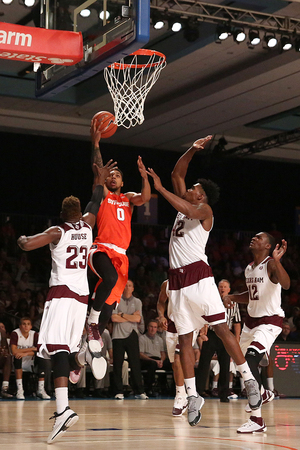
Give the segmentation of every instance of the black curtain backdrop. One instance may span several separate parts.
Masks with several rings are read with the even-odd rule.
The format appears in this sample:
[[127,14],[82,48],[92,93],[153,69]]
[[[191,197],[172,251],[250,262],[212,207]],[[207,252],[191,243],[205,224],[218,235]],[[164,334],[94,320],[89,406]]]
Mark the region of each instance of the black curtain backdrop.
[[[90,198],[92,182],[92,173],[90,163],[90,153],[91,147],[90,142],[20,134],[0,133],[1,145],[1,170],[0,174],[1,194],[0,213],[36,214],[54,216],[59,215],[61,202],[65,196],[74,195],[80,198],[83,210]],[[293,233],[295,229],[295,207],[300,205],[300,164],[286,163],[244,158],[225,159],[213,162],[199,154],[195,156],[190,166],[186,180],[188,188],[200,177],[210,178],[220,186],[221,191],[220,200],[214,207],[215,227],[221,229],[261,231],[270,229],[273,222],[281,231]],[[142,148],[116,147],[101,140],[101,146],[104,162],[111,158],[115,159],[124,173],[124,185],[123,192],[141,190],[141,178],[137,168],[137,156],[141,155],[146,167],[152,167],[161,178],[166,189],[172,190],[170,173],[181,153]],[[158,208],[158,216],[159,224],[172,225],[176,211],[159,195]]]

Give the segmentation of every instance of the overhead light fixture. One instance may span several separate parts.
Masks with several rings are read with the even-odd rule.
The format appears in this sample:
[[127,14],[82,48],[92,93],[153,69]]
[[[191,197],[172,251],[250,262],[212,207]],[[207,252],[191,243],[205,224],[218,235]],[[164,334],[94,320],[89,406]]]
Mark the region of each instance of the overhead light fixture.
[[[103,21],[104,19],[104,11],[101,11],[99,15],[99,18]],[[106,20],[108,20],[110,16],[110,15],[109,11],[106,11],[106,15],[105,16],[106,16]]]
[[240,43],[242,42],[246,39],[246,35],[243,28],[238,28],[234,30],[233,35],[234,41],[238,42],[236,43]]
[[261,41],[258,30],[252,29],[250,29],[249,32],[249,43],[253,46],[254,46],[258,45]]
[[291,49],[293,45],[292,44],[291,38],[287,35],[283,35],[281,38],[281,47],[283,51],[287,51]]
[[89,9],[84,9],[80,11],[80,16],[84,18],[86,18],[90,16],[91,12]]
[[264,38],[266,42],[268,48],[274,48],[277,44],[278,43],[277,38],[276,38],[274,33],[266,33]]
[[23,0],[24,5],[27,7],[33,7],[35,3],[35,0]]
[[177,32],[179,32],[182,28],[182,23],[178,21],[173,21],[172,25],[171,26],[171,30],[176,33]]
[[164,28],[165,24],[164,20],[160,19],[159,19],[154,22],[153,20],[153,28],[157,30],[159,30],[163,28]]
[[231,33],[231,29],[229,25],[223,24],[225,25],[218,25],[216,29],[217,36],[218,40],[222,41],[227,39]]
[[12,0],[1,0],[3,4],[8,5],[12,3],[14,1]]

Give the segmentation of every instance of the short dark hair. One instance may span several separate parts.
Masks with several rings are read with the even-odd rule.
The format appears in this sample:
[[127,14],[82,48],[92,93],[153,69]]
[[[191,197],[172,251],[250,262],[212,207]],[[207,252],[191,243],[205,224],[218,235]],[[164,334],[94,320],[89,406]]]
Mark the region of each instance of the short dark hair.
[[219,198],[220,193],[220,189],[218,185],[211,180],[209,179],[202,179],[202,178],[197,180],[197,183],[200,183],[202,187],[205,192],[207,199],[209,205],[211,206],[217,202]]
[[30,322],[32,326],[32,321],[30,317],[26,316],[20,318],[19,322],[20,326],[24,321],[30,321]]
[[272,254],[274,250],[276,245],[276,241],[274,237],[270,234],[267,232],[262,232],[267,236],[270,246],[271,244],[271,247],[269,253],[270,254]]
[[124,178],[123,171],[122,173],[121,169],[117,168],[115,168],[111,170],[116,171],[117,171],[121,174],[122,180],[122,182]]
[[61,214],[62,219],[65,221],[70,220],[70,219],[78,216],[81,212],[81,206],[80,201],[77,197],[71,196],[69,196],[64,199],[62,203]]

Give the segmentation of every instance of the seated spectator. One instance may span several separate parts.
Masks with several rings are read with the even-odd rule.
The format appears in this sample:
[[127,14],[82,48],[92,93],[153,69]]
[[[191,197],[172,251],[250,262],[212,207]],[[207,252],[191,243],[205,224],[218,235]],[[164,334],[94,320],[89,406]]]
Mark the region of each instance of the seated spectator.
[[32,289],[33,286],[32,285],[29,280],[29,273],[26,271],[24,271],[21,276],[20,279],[20,280],[17,284],[17,289],[23,292],[27,289]]
[[291,330],[289,322],[285,319],[284,321],[283,319],[282,330],[282,331],[276,339],[275,342],[282,342],[289,341],[290,339],[290,334]]
[[295,330],[294,328],[294,330],[290,332],[289,336],[289,340],[291,341],[300,342],[300,316],[296,316],[294,319]]
[[11,373],[11,357],[8,344],[6,333],[6,328],[4,323],[0,321],[0,368],[3,373],[3,378],[1,392],[1,398],[10,398],[14,397],[8,392],[9,386],[9,381]]
[[[11,351],[14,358],[14,364],[17,389],[16,399],[25,400],[23,385],[23,371],[29,372],[33,373],[34,363],[34,358],[37,351],[38,333],[32,330],[32,323],[30,317],[21,317],[19,328],[14,330],[11,334],[10,347],[11,345]],[[44,388],[44,373],[42,377],[43,369],[39,375],[37,396],[42,399],[50,399]]]
[[157,369],[172,370],[172,368],[169,360],[164,349],[164,344],[162,338],[157,335],[158,324],[156,320],[151,320],[148,324],[146,334],[140,336],[139,340],[140,352],[141,365],[141,369],[147,371],[144,375],[144,382],[145,388],[147,395],[152,396],[156,396],[157,392],[156,394],[154,387],[155,383],[155,373]]

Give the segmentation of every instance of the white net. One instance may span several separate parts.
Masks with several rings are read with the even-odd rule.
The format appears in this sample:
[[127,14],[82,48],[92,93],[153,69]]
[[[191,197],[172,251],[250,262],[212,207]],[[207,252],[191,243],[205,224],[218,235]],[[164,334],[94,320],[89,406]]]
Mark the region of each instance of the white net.
[[155,51],[142,49],[130,55],[126,58],[126,62],[122,58],[119,63],[115,63],[104,69],[104,76],[114,104],[115,122],[118,126],[123,126],[128,129],[138,124],[141,125],[144,120],[144,105],[147,94],[159,77],[161,71],[166,65],[166,60],[164,55]]

